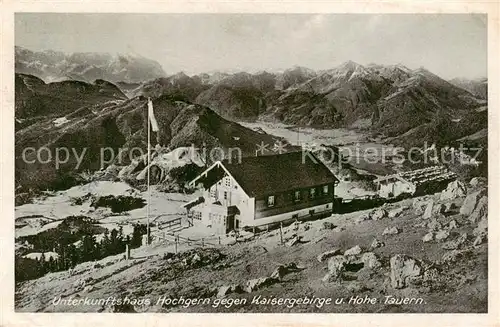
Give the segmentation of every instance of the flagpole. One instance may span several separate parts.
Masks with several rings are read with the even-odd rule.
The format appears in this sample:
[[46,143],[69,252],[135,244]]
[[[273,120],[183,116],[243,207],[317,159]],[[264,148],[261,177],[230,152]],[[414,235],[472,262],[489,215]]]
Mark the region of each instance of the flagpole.
[[[150,205],[151,201],[150,184],[150,164],[151,160],[150,141],[150,121],[149,108],[148,109],[148,117],[147,124],[148,132],[147,149],[148,153],[147,158],[147,190],[148,194],[147,209],[147,243],[149,246],[150,242]],[[148,103],[150,100],[148,97]]]

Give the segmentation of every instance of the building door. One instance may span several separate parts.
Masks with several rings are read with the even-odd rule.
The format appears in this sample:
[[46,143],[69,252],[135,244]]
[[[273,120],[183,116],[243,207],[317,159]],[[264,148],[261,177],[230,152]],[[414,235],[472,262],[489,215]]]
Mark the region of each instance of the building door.
[[228,215],[226,219],[226,233],[227,233],[235,229],[235,215]]

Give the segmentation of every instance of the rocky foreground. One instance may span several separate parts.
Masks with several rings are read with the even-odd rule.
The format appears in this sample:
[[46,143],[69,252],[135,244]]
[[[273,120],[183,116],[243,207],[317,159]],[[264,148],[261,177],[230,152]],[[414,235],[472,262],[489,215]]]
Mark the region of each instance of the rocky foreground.
[[474,178],[468,185],[453,181],[442,193],[406,200],[370,210],[339,215],[312,222],[297,222],[283,229],[283,245],[278,230],[263,233],[248,241],[229,246],[197,248],[174,254],[166,243],[136,250],[128,261],[120,255],[81,264],[69,271],[51,273],[41,278],[16,285],[15,307],[17,311],[80,312],[487,312],[487,286],[488,264],[487,239],[487,187],[484,180]]

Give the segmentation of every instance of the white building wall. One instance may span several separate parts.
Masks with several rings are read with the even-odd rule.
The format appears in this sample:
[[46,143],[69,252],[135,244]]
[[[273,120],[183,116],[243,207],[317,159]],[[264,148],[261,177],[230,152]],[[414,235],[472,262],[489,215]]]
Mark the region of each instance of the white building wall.
[[278,222],[290,219],[292,219],[294,215],[298,215],[297,218],[301,218],[305,217],[310,216],[310,210],[314,210],[314,214],[323,213],[330,211],[331,213],[333,206],[333,201],[332,203],[328,203],[293,211],[271,216],[265,218],[253,219],[246,224],[246,226],[257,226],[272,223]]
[[381,183],[379,189],[379,195],[382,197],[388,198],[392,197],[396,197],[404,193],[408,193],[413,194],[415,191],[415,186],[411,183],[401,181],[397,181],[388,183]]
[[[225,176],[225,177],[210,187],[211,188],[203,190],[203,197],[205,198],[205,202],[197,206],[192,208],[192,212],[201,211],[202,221],[193,219],[194,223],[201,223],[206,226],[213,225],[214,223],[210,218],[210,213],[221,215],[227,213],[227,207],[235,205],[239,209],[240,213],[235,218],[240,220],[240,226],[244,220],[244,222],[253,220],[255,211],[254,204],[255,202],[253,198],[250,198],[231,176]],[[212,204],[218,200],[222,205]]]

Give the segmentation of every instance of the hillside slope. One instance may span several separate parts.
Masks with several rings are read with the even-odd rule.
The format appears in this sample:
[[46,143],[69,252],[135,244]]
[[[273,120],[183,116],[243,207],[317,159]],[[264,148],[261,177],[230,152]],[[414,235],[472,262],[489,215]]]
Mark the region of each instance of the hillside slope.
[[[147,153],[147,99],[143,97],[136,97],[129,100],[107,102],[96,105],[83,107],[55,121],[53,118],[42,120],[16,132],[15,140],[16,158],[16,185],[21,185],[25,188],[66,187],[70,186],[75,182],[74,178],[77,173],[88,170],[92,172],[104,168],[111,163],[127,166],[134,158]],[[230,148],[239,148],[242,155],[255,155],[256,145],[262,142],[272,145],[278,138],[248,129],[236,123],[224,119],[209,108],[177,100],[167,96],[162,96],[153,100],[155,114],[159,127],[159,133],[152,132],[152,143],[168,149],[195,146],[208,153],[216,147],[228,155]],[[37,160],[37,152],[29,151],[23,160],[23,150],[31,146],[37,150],[43,147],[48,149],[53,157],[52,161],[44,163]],[[57,148],[71,149],[67,160],[57,167],[54,161]],[[230,155],[238,155],[238,151],[233,151]],[[221,153],[216,151],[213,157]],[[83,155],[82,160],[76,158]]]
[[19,74],[15,74],[15,115],[17,120],[30,119],[35,117],[60,116],[70,113],[81,107],[102,103],[107,101],[120,100],[126,99],[126,96],[113,84],[103,80],[96,80],[91,84],[85,82],[75,81],[68,81],[49,83],[47,84],[39,78],[32,75]]
[[[482,313],[488,310],[488,246],[486,241],[487,217],[478,201],[472,214],[462,214],[463,197],[444,200],[438,194],[424,198],[409,199],[379,208],[345,214],[336,214],[322,220],[307,222],[298,222],[283,228],[284,245],[280,245],[280,232],[274,230],[227,245],[180,245],[176,254],[172,241],[159,241],[152,245],[134,249],[130,260],[124,260],[121,255],[109,257],[99,261],[80,264],[69,271],[50,273],[38,279],[17,284],[15,300],[15,309],[24,312],[227,312],[236,313],[253,312],[382,313]],[[288,305],[252,303],[259,296],[263,298],[332,298],[332,303],[322,305],[300,304]],[[55,305],[52,299],[105,299],[109,297],[130,301],[123,305],[108,303],[96,303],[88,305]],[[182,297],[186,299],[209,299],[208,304],[174,305],[160,301]],[[374,298],[376,302],[356,304],[348,301],[352,298]],[[247,302],[227,306],[219,304],[222,297],[228,301],[240,299]],[[424,217],[422,208],[432,208],[432,217]],[[443,205],[453,208],[443,214],[436,212]],[[471,195],[485,191],[472,188],[467,192]],[[411,304],[397,303],[406,299],[414,299]],[[371,218],[377,212],[379,219]],[[343,299],[335,304],[335,299]]]

